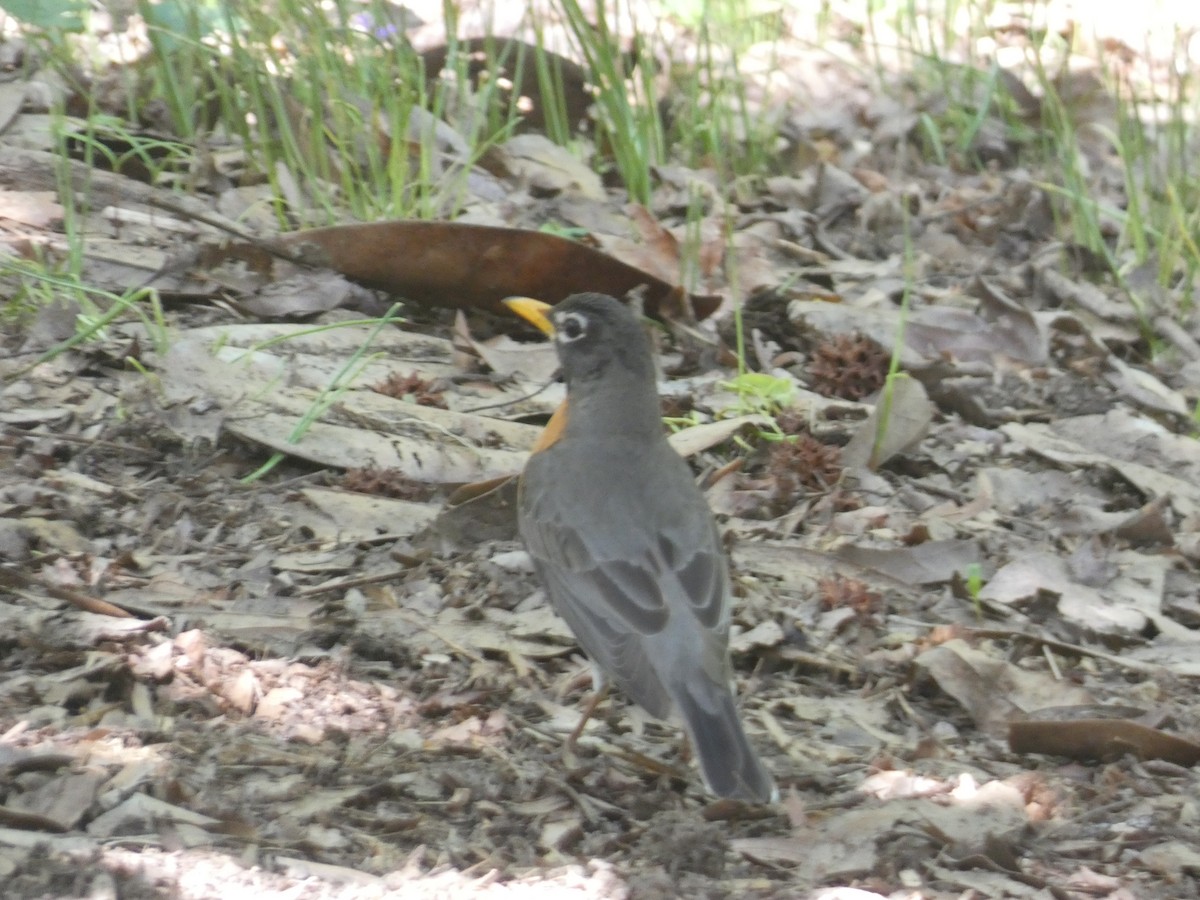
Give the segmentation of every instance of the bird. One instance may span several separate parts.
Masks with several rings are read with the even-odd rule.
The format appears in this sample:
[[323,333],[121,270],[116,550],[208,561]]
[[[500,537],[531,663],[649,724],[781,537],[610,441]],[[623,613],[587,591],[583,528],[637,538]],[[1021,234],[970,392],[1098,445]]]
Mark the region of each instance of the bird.
[[728,568],[715,519],[686,462],[673,449],[664,434],[651,344],[638,318],[616,298],[600,293],[579,293],[553,306],[530,297],[510,297],[504,304],[553,339],[568,397],[548,424],[519,477],[518,530],[549,599],[591,661],[597,701],[610,682],[657,719],[677,714],[692,744],[705,783],[714,795],[765,805],[779,800],[775,781],[752,746],[741,722],[733,689],[729,642],[732,592]]

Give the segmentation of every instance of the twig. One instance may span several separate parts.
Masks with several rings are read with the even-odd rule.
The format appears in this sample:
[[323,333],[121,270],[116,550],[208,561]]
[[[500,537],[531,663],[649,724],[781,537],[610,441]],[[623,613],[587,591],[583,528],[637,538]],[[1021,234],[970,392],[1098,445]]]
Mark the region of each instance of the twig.
[[52,584],[12,569],[0,569],[0,585],[28,590],[41,590],[58,599],[64,600],[79,608],[92,613],[121,618],[136,618],[133,614],[118,606],[80,591]]

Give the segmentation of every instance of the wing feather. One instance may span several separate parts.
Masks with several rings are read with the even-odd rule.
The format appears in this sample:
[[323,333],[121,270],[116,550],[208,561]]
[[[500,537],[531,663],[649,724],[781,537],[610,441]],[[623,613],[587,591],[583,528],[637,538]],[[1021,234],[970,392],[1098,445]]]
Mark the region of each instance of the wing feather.
[[[654,715],[665,716],[671,702],[660,674],[663,649],[671,642],[708,645],[713,652],[690,655],[716,670],[724,671],[729,602],[726,564],[709,509],[692,482],[685,463],[668,450],[682,471],[682,482],[669,483],[680,471],[666,465],[668,483],[651,486],[654,491],[668,491],[676,502],[649,505],[666,513],[663,521],[634,520],[629,511],[647,508],[636,496],[641,485],[605,485],[603,490],[590,490],[587,485],[570,485],[570,490],[523,491],[520,506],[520,531],[553,605],[564,618],[589,656],[620,688]],[[534,457],[525,473],[545,486],[570,484],[554,478],[554,449]],[[690,673],[674,671],[672,676],[687,678]]]

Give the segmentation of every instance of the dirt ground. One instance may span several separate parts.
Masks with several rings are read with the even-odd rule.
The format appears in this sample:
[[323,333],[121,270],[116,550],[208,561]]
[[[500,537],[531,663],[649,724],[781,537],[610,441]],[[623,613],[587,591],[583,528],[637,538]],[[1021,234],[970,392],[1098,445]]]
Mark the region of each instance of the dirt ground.
[[[186,254],[227,240],[172,192],[97,173],[109,207],[88,214],[85,280],[119,289],[152,274],[164,317],[125,315],[69,348],[85,309],[65,299],[0,335],[0,897],[441,897],[1183,898],[1200,896],[1200,577],[1200,451],[1191,414],[1200,393],[1200,327],[1166,295],[1141,310],[1056,229],[1056,196],[1002,153],[987,171],[913,161],[905,110],[857,85],[797,109],[789,132],[822,141],[827,161],[766,178],[737,203],[712,198],[703,222],[706,293],[723,302],[711,322],[657,330],[666,414],[693,424],[672,438],[692,462],[727,538],[735,580],[733,655],[745,723],[783,792],[778,806],[750,807],[708,797],[676,729],[610,697],[570,753],[564,747],[589,687],[589,671],[565,627],[547,607],[514,531],[512,482],[468,498],[457,487],[515,474],[562,388],[541,389],[554,363],[531,333],[496,312],[406,303],[403,322],[378,330],[360,320],[391,302],[330,273],[301,268],[251,276]],[[678,274],[687,198],[710,174],[663,168],[653,206],[632,211],[615,192],[481,171],[471,220],[499,226],[552,220],[592,230],[601,249],[635,266]],[[56,247],[55,196],[44,165],[7,133],[0,151],[0,188],[28,202],[10,221]],[[735,267],[745,286],[748,359],[775,379],[733,386],[731,288],[721,276]],[[878,393],[894,345],[906,376]],[[168,216],[173,225],[114,216],[112,207]],[[1095,172],[1116,172],[1116,160],[1089,144]]]
[[[1065,466],[946,416],[901,463],[874,475],[895,492],[890,505],[810,512],[786,537],[739,519],[732,545],[738,588],[736,658],[747,723],[785,793],[779,808],[745,808],[707,798],[672,726],[649,721],[616,698],[566,757],[562,739],[575,723],[587,671],[543,601],[513,538],[462,543],[433,525],[405,537],[330,539],[304,523],[305,492],[339,484],[333,472],[290,463],[253,486],[238,481],[262,456],[239,439],[185,443],[143,375],[114,368],[102,350],[90,349],[39,367],[9,392],[5,410],[3,668],[0,720],[5,783],[2,841],[6,896],[230,896],[235,889],[293,896],[491,896],[800,896],[819,884],[850,884],[883,896],[1195,896],[1196,745],[1174,735],[1197,734],[1194,682],[1195,576],[1161,529],[1157,540],[1057,536],[1051,520],[1104,498],[1142,519],[1142,495],[1110,468]],[[1037,587],[1014,603],[973,601],[950,584],[965,552],[991,569],[1031,562],[1041,572],[1063,558],[1103,573],[1069,617],[1061,608],[1087,586]],[[1131,577],[1159,590],[1164,604],[1135,634],[1092,628],[1095,617],[1131,613],[1134,595],[1100,596],[1143,557],[1156,561]],[[1053,753],[1014,753],[1007,723],[1048,706]],[[987,470],[1042,492],[1008,497],[995,482],[989,502],[969,511]],[[942,540],[915,536],[944,515],[961,520]],[[931,516],[926,482],[958,500]],[[118,619],[87,609],[96,598],[134,614]],[[833,542],[855,522],[877,538]],[[1093,424],[1127,415],[1117,399]],[[1099,736],[1097,716],[1126,729]],[[905,520],[890,543],[877,535]],[[1086,732],[1066,730],[1081,715]]]

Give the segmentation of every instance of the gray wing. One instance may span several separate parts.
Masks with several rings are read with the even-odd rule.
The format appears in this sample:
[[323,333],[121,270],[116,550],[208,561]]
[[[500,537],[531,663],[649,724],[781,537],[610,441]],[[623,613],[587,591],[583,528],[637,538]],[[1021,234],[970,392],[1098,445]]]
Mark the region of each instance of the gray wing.
[[[726,565],[713,519],[685,464],[672,452],[667,464],[649,469],[658,473],[662,483],[642,486],[629,478],[616,485],[577,484],[554,477],[561,463],[552,449],[531,459],[525,477],[542,489],[522,491],[519,528],[549,597],[592,660],[624,691],[655,716],[665,717],[672,703],[663,676],[679,681],[701,673],[663,672],[662,650],[675,642],[691,651],[671,658],[692,660],[713,679],[725,673],[729,607]],[[655,491],[655,504],[641,503],[644,491]]]

